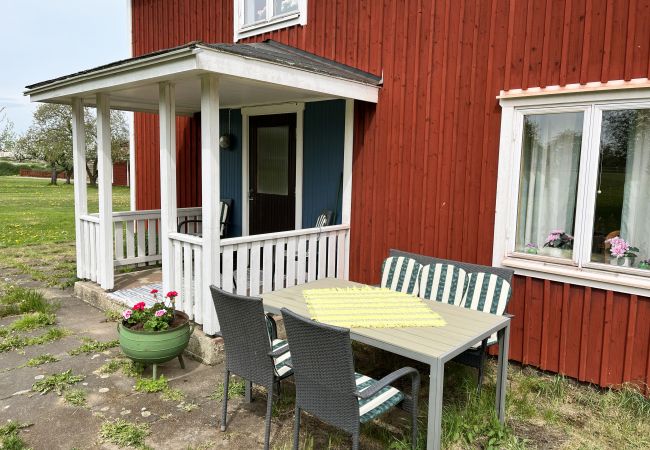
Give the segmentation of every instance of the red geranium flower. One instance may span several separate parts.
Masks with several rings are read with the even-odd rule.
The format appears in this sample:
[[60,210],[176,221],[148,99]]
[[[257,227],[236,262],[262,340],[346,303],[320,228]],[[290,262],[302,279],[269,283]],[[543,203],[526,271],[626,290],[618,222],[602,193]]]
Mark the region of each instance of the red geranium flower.
[[157,294],[159,291],[157,289],[153,289],[149,292],[152,294]]
[[145,302],[139,302],[133,306],[133,310],[144,310],[145,308]]
[[171,291],[166,294],[167,299],[168,298],[174,298],[178,296],[178,293],[175,291]]

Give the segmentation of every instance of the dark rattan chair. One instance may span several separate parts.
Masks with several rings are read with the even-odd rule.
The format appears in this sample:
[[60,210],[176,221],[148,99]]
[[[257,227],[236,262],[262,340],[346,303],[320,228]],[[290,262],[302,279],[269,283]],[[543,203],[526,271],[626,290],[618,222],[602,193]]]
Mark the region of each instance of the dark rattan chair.
[[[497,275],[511,284],[514,273],[512,269],[494,267],[438,258],[392,249],[389,252],[389,256],[396,257],[402,256],[414,259],[423,265],[434,264],[451,264],[464,270],[469,274],[481,272]],[[480,393],[484,375],[484,367],[486,358],[488,343],[488,339],[484,339],[479,346],[468,349],[453,359],[453,361],[478,369],[477,391]],[[509,317],[514,317],[508,314],[503,314]]]
[[[296,314],[286,309],[281,309],[289,342],[291,347],[296,389],[296,403],[293,448],[298,450],[299,444],[300,415],[303,410],[334,426],[352,434],[353,449],[358,449],[359,444],[360,424],[371,420],[395,406],[399,406],[412,415],[412,446],[416,449],[417,439],[417,403],[420,381],[420,375],[416,369],[405,367],[390,374],[378,381],[355,372],[349,330],[342,328],[320,324]],[[404,376],[412,378],[410,396],[389,385]]]
[[231,294],[214,286],[210,286],[214,304],[221,328],[226,355],[224,382],[224,392],[221,430],[225,432],[227,423],[227,396],[230,374],[234,374],[246,380],[248,389],[253,382],[266,388],[268,393],[265,430],[265,449],[269,448],[273,388],[283,379],[292,375],[289,347],[286,341],[277,339],[275,322],[264,314],[262,299]]

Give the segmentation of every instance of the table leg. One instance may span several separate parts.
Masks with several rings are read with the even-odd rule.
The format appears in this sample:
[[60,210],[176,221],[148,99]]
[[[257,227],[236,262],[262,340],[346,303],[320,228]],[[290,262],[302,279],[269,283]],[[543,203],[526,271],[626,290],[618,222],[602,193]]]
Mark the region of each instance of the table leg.
[[497,374],[496,395],[496,411],[500,422],[504,424],[505,418],[505,404],[507,379],[508,357],[509,346],[510,324],[509,322],[504,329],[499,330],[497,334],[498,338],[498,344],[499,348]]
[[426,448],[429,450],[440,450],[441,446],[441,425],[442,411],[443,391],[444,369],[444,364],[438,360],[430,366],[430,377],[429,396],[427,437]]

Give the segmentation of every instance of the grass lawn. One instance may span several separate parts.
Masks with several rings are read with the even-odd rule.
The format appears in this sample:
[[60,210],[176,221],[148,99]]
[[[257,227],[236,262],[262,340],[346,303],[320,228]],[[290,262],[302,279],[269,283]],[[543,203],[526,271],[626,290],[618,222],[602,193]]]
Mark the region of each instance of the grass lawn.
[[[49,184],[47,179],[11,177],[0,177],[0,231],[0,248],[46,243],[69,242],[74,241],[74,200],[73,185],[67,185],[62,182],[54,186]],[[113,187],[113,205],[114,211],[129,210],[129,187]],[[89,187],[88,191],[89,207],[89,212],[97,212],[98,204],[98,193],[97,188]]]

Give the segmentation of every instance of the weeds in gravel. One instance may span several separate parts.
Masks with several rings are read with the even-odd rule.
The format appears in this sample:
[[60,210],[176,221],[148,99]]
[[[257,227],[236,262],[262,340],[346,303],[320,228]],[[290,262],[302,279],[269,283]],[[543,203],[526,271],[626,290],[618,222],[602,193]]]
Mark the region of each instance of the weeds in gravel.
[[121,358],[115,358],[110,360],[105,364],[98,369],[98,372],[102,374],[111,374],[120,371],[125,375],[131,377],[139,377],[143,370],[142,365],[135,363],[129,359]]
[[29,289],[17,286],[9,286],[0,297],[0,317],[34,312],[49,313],[53,310],[53,306],[46,300],[43,294],[33,289]]
[[55,324],[56,320],[55,315],[41,312],[36,312],[32,313],[28,313],[17,319],[5,327],[0,327],[0,337],[5,337],[13,332],[31,331],[32,330]]
[[115,444],[121,447],[125,447],[129,446],[142,449],[146,448],[145,441],[146,437],[150,434],[149,426],[145,423],[141,424],[133,423],[128,422],[122,419],[116,419],[113,421],[108,421],[103,423],[101,427],[100,434],[101,439],[107,442]]
[[0,427],[0,448],[4,450],[26,450],[29,448],[19,435],[19,431],[23,428],[30,426],[29,424],[22,424],[10,420]]
[[71,355],[75,356],[73,355],[96,353],[102,352],[119,345],[119,340],[113,340],[106,342],[100,342],[96,340],[88,338],[82,338],[83,344],[77,348],[67,352]]
[[75,406],[82,407],[86,405],[87,399],[87,394],[85,390],[77,389],[73,389],[65,392],[64,397],[65,402],[70,405]]
[[162,375],[156,380],[145,378],[140,378],[136,380],[136,384],[134,389],[139,392],[151,393],[160,392],[169,389],[168,380]]
[[[228,394],[228,398],[241,397],[245,396],[245,383],[243,380],[231,379],[229,381]],[[222,402],[224,395],[224,387],[222,382],[216,388],[214,392],[209,396],[209,398],[218,402]]]
[[162,391],[160,397],[162,399],[168,401],[180,401],[184,400],[185,396],[185,395],[181,390],[173,388],[168,388]]
[[9,335],[0,341],[0,353],[35,345],[41,345],[61,339],[71,333],[63,328],[52,328],[42,335],[34,337],[27,337],[16,335]]
[[123,319],[120,311],[111,309],[104,310],[104,314],[107,322],[117,322],[122,320]]
[[67,370],[67,371],[57,374],[50,375],[41,380],[40,380],[33,384],[32,391],[41,393],[41,395],[44,395],[51,391],[55,391],[60,396],[69,387],[85,379],[84,375],[72,375],[72,369]]
[[25,364],[25,366],[32,367],[37,367],[47,363],[56,362],[60,360],[58,358],[48,353],[41,355],[34,358],[29,359]]

